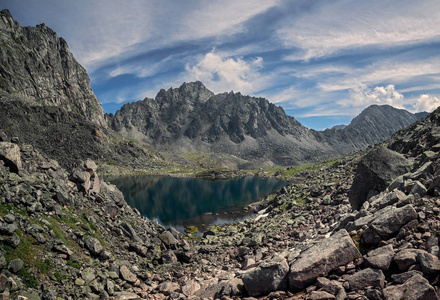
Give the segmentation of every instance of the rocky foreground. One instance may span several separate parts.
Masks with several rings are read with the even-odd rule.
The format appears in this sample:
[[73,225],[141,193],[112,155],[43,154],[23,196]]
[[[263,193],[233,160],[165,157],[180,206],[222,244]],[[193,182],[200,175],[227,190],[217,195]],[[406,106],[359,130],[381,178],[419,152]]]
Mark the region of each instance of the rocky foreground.
[[[213,227],[200,238],[181,234],[172,228],[167,229],[141,216],[126,204],[120,191],[99,179],[94,161],[82,161],[70,171],[61,168],[58,163],[40,154],[30,145],[18,147],[3,134],[0,144],[0,215],[1,257],[0,294],[3,299],[214,299],[262,298],[278,299],[437,299],[440,270],[438,230],[440,226],[440,171],[438,123],[440,111],[436,111],[407,131],[402,131],[391,140],[370,150],[366,156],[360,151],[320,166],[291,173],[296,182],[248,207],[257,211],[257,217],[238,224]],[[417,137],[416,147],[407,146]],[[401,154],[388,148],[400,149]]]

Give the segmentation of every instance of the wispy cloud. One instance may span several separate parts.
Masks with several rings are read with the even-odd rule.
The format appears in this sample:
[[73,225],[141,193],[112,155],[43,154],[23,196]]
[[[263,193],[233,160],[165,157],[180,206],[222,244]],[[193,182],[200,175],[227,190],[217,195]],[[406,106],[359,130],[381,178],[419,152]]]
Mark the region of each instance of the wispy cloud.
[[369,46],[380,47],[387,47],[414,44],[424,42],[431,42],[440,38],[440,11],[438,7],[438,2],[434,1],[382,1],[352,2],[354,1],[333,1],[326,2],[317,9],[313,9],[309,13],[305,13],[302,17],[288,22],[277,31],[286,47],[300,48],[300,52],[287,57],[291,60],[306,60],[328,56],[346,50],[351,50]]

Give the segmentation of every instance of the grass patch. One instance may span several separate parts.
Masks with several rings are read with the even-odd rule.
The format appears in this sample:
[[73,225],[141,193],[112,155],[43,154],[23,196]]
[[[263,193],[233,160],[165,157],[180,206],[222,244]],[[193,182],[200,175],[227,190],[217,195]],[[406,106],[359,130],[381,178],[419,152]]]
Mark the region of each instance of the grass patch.
[[58,270],[56,270],[53,275],[56,281],[60,283],[62,283],[62,281],[66,279],[66,276],[61,274]]
[[81,265],[77,262],[75,262],[69,259],[68,261],[67,259],[67,265],[68,265],[74,268],[79,269],[81,268]]
[[29,287],[30,288],[35,288],[39,285],[36,278],[35,277],[28,269],[24,268],[17,273],[17,274],[23,281],[25,285]]
[[12,211],[14,210],[14,206],[11,204],[3,204],[1,205],[0,206],[0,216],[4,216],[8,214]]

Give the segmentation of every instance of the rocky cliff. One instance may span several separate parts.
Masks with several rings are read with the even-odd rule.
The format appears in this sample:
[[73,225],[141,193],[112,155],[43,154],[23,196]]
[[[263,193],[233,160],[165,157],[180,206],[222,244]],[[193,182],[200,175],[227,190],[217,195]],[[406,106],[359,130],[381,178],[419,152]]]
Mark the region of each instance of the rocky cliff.
[[286,114],[283,109],[262,98],[251,97],[232,92],[215,95],[200,82],[185,83],[179,88],[160,91],[154,100],[146,98],[142,101],[126,104],[114,115],[108,116],[110,127],[121,133],[149,144],[162,151],[178,153],[193,152],[230,154],[252,162],[257,162],[262,166],[270,166],[274,164],[289,165],[313,161],[359,149],[378,143],[402,128],[421,118],[424,114],[415,115],[389,106],[372,106],[366,109],[347,126],[341,129],[331,129],[321,132],[307,129],[294,118]]
[[104,113],[98,100],[91,89],[89,78],[84,68],[74,59],[65,40],[57,36],[55,32],[43,24],[33,27],[21,27],[19,23],[13,19],[8,10],[2,10],[0,14],[0,42],[2,46],[0,50],[0,90],[10,95],[19,97],[29,105],[36,106],[42,106],[61,107],[69,113],[78,113],[99,126],[104,126]]
[[109,161],[115,164],[148,168],[154,167],[151,162],[160,163],[160,155],[147,147],[137,144],[132,141],[125,141],[108,128],[103,110],[91,88],[89,78],[84,68],[76,61],[63,38],[59,38],[54,31],[42,24],[35,27],[23,27],[15,21],[7,10],[2,10],[0,16],[0,130],[4,135],[0,140],[8,141],[12,139],[20,144],[30,144],[43,153],[57,160],[62,166],[71,168],[76,160],[88,158],[103,161]]

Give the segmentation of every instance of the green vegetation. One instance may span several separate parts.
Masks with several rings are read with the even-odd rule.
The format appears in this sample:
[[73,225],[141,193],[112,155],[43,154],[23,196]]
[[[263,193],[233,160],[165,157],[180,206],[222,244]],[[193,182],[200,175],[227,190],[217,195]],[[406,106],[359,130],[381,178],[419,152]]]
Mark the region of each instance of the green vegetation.
[[75,262],[70,259],[68,261],[67,259],[67,264],[72,267],[78,269],[82,268],[81,267],[81,265],[77,262]]
[[61,274],[58,270],[56,270],[53,275],[56,281],[60,283],[67,278],[66,277],[66,276]]
[[188,234],[193,234],[198,232],[198,228],[196,226],[190,225],[191,226],[186,226],[185,228],[185,232]]
[[30,288],[36,288],[38,285],[37,279],[35,277],[28,269],[24,268],[18,272],[18,276],[23,280],[24,284]]

